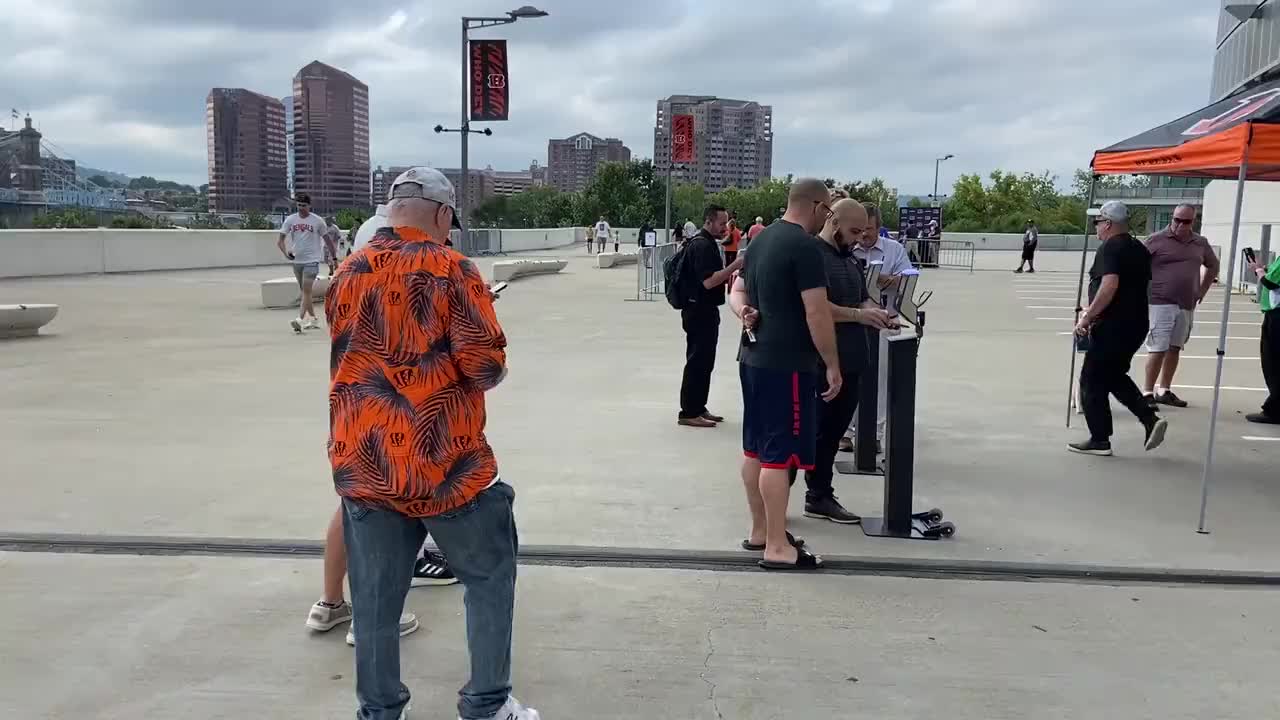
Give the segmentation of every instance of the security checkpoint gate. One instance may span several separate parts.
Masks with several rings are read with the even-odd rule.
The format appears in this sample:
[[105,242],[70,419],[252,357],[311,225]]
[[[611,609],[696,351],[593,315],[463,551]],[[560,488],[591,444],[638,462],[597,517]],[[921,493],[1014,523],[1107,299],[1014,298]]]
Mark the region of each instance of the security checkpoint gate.
[[675,254],[678,247],[678,243],[667,243],[658,245],[638,248],[636,297],[625,299],[629,301],[651,301],[665,293],[664,268],[666,261]]

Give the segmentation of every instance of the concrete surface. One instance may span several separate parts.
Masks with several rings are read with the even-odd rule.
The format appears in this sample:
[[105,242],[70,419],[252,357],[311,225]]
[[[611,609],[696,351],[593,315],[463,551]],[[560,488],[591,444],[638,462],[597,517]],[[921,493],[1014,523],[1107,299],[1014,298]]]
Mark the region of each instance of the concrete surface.
[[[1279,717],[1276,591],[1046,584],[643,570],[530,567],[520,569],[514,654],[514,692],[550,720],[583,718],[764,719],[891,717],[961,720],[1135,718],[1242,720]],[[8,641],[0,659],[0,716],[8,718],[309,718],[351,718],[354,706],[352,653],[339,629],[317,636],[302,625],[320,583],[320,561],[101,557],[3,553],[0,631]],[[414,695],[411,719],[449,719],[467,668],[460,587],[411,590],[406,607],[420,616],[423,629],[402,641],[403,676]]]
[[[318,539],[335,504],[326,458],[328,337],[321,331],[295,337],[288,325],[291,312],[258,310],[259,283],[280,270],[258,268],[8,281],[0,283],[0,302],[57,302],[63,310],[40,337],[8,343],[0,355],[0,480],[0,528],[9,531]],[[1213,373],[1215,322],[1203,309],[1177,381],[1191,408],[1171,411],[1169,442],[1157,453],[1142,452],[1139,424],[1117,409],[1117,458],[1067,455],[1064,444],[1083,435],[1079,417],[1065,430],[1073,275],[1079,256],[1043,252],[1038,274],[1013,276],[1016,254],[979,253],[1002,272],[926,271],[922,285],[935,291],[920,359],[916,492],[918,508],[941,507],[960,529],[954,540],[933,543],[866,539],[859,530],[800,517],[800,490],[792,498],[793,525],[820,553],[1258,570],[1280,570],[1280,483],[1274,474],[1275,430],[1242,421],[1262,400],[1256,305],[1236,300],[1230,333],[1217,458],[1207,537],[1194,533]],[[633,273],[596,273],[586,255],[575,255],[560,276],[526,278],[505,292],[497,308],[510,342],[510,377],[489,396],[489,433],[506,479],[517,488],[523,541],[534,544],[733,550],[747,529],[739,475],[741,406],[733,354],[738,334],[726,310],[710,406],[730,419],[714,431],[676,427],[675,416],[684,341],[677,314],[662,301],[636,303]],[[869,515],[881,502],[880,480],[839,476],[836,491],[851,509]]]
[[39,330],[53,320],[57,315],[59,308],[57,304],[8,304],[0,306],[0,338],[12,338],[33,336],[38,334]]

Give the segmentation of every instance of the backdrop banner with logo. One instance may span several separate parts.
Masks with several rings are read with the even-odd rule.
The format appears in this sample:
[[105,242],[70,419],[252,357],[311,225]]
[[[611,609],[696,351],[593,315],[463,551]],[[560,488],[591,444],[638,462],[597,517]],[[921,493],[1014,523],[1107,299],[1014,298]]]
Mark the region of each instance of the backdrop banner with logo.
[[[1142,174],[1237,180],[1237,185],[1229,250],[1223,260],[1227,267],[1226,292],[1221,318],[1208,440],[1203,470],[1198,532],[1206,532],[1205,518],[1212,471],[1228,327],[1245,180],[1280,180],[1280,80],[1251,86],[1197,111],[1096,152],[1092,161],[1093,175]],[[1082,259],[1080,282],[1084,282],[1084,264]]]
[[505,121],[509,119],[508,55],[506,40],[470,40],[470,119],[474,121]]

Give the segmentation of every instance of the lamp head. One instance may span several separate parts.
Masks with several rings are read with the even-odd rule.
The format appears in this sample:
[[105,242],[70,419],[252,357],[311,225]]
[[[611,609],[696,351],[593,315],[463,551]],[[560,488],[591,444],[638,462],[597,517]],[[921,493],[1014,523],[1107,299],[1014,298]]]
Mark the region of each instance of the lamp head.
[[545,17],[550,13],[528,5],[526,5],[507,13],[512,19],[532,18]]

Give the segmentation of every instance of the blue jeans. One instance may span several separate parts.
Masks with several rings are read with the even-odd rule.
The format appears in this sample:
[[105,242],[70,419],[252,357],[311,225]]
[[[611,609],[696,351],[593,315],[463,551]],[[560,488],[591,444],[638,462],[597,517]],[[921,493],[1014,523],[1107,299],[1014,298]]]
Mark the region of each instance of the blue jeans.
[[347,549],[355,635],[356,687],[359,720],[398,720],[411,695],[401,680],[399,623],[419,547],[429,531],[464,586],[471,673],[469,682],[459,691],[458,714],[466,720],[490,718],[502,707],[510,693],[511,648],[518,539],[513,513],[514,489],[499,481],[462,508],[434,517],[418,518],[344,499],[344,536]]

